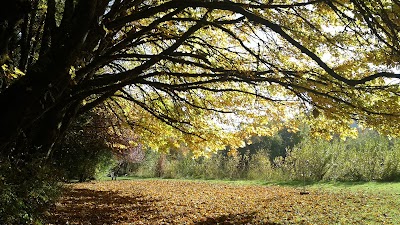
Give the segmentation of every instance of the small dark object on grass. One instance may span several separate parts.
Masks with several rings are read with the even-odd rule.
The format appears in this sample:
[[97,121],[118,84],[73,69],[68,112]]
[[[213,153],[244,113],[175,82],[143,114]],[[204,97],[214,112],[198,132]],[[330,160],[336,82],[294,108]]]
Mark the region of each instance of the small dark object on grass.
[[306,195],[310,194],[310,193],[306,191],[302,191],[301,190],[300,195]]

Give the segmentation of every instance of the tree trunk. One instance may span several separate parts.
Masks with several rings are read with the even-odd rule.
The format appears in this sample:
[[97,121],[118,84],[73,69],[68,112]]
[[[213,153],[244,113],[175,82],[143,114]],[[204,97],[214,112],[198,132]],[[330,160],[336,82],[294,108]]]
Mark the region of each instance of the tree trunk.
[[[1,152],[6,152],[11,150],[10,147],[17,138],[23,136],[28,136],[31,130],[37,129],[38,127],[47,126],[46,123],[53,123],[56,116],[50,114],[60,114],[60,112],[56,112],[55,109],[60,110],[60,107],[55,107],[60,104],[63,94],[69,82],[68,73],[56,68],[57,64],[54,66],[48,66],[46,72],[42,73],[36,73],[28,74],[16,82],[10,87],[0,94],[0,105],[6,106],[6,110],[0,110],[0,141],[1,145],[0,148]],[[51,119],[49,121],[45,120],[49,118]],[[52,70],[56,73],[51,73]],[[39,147],[40,145],[34,146]]]
[[[61,130],[74,116],[79,105],[79,100],[70,99],[71,76],[69,72],[71,68],[81,56],[81,52],[89,31],[96,24],[95,15],[97,7],[97,0],[79,1],[75,8],[77,15],[62,21],[69,26],[59,28],[57,35],[51,36],[51,42],[43,43],[40,47],[44,49],[39,56],[38,60],[28,67],[26,74],[0,93],[0,106],[4,108],[0,112],[0,155],[3,156],[38,153],[43,153],[47,154],[58,138]],[[6,7],[10,4],[14,7],[7,11],[7,7],[0,10],[0,25],[0,63],[4,63],[1,58],[8,56],[9,39],[14,33],[7,30],[11,23],[13,31],[15,24],[22,22],[26,15],[30,12],[30,8],[26,9],[25,4],[32,2],[28,0],[7,0]],[[48,11],[46,16],[53,17],[54,9]],[[50,20],[45,23],[55,22]]]

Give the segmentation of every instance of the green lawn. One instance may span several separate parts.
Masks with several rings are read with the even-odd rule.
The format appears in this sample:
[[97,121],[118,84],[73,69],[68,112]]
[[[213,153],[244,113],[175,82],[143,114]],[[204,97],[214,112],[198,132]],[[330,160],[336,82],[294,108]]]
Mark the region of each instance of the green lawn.
[[[296,188],[301,189],[307,189],[331,191],[335,192],[335,191],[366,192],[378,194],[391,194],[400,195],[400,182],[332,182],[306,182],[305,184],[301,181],[273,181],[251,180],[211,180],[189,179],[174,179],[152,178],[147,178],[124,176],[116,178],[119,180],[173,180],[180,181],[184,180],[191,181],[199,181],[212,183],[216,183],[236,185],[250,185],[273,186],[283,186]],[[111,180],[111,177],[103,177],[98,180]]]

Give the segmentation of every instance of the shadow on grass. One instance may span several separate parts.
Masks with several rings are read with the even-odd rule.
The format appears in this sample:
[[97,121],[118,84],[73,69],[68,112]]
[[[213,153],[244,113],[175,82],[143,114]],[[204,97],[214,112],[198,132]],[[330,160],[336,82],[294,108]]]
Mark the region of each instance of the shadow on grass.
[[342,187],[353,187],[359,185],[363,185],[371,183],[372,182],[356,181],[344,181],[346,182],[338,181],[325,181],[327,182],[321,181],[305,181],[307,182],[299,181],[274,181],[272,182],[265,182],[263,185],[269,186],[274,185],[284,186],[291,187],[301,187],[305,185],[308,186],[317,186],[315,187],[322,186]]
[[278,223],[268,222],[257,222],[256,218],[255,217],[256,213],[243,213],[241,214],[235,214],[223,215],[216,217],[209,217],[204,220],[194,222],[195,225],[211,225],[218,224],[222,225],[235,224],[254,224],[275,225],[279,225]]

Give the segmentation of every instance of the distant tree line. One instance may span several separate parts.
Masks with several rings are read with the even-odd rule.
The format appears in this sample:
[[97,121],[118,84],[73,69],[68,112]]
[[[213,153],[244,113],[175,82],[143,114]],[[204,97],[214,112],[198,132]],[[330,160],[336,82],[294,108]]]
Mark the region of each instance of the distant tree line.
[[129,170],[123,172],[132,176],[147,177],[206,179],[246,179],[291,181],[289,180],[326,181],[395,181],[400,180],[400,140],[381,135],[372,130],[367,130],[360,133],[358,138],[343,140],[336,138],[328,140],[310,138],[307,130],[297,133],[292,133],[282,130],[276,135],[269,137],[260,137],[254,138],[254,143],[238,150],[237,155],[228,154],[228,150],[219,152],[209,157],[194,158],[190,153],[183,153],[163,154],[151,151],[147,151],[143,161],[132,164]]

